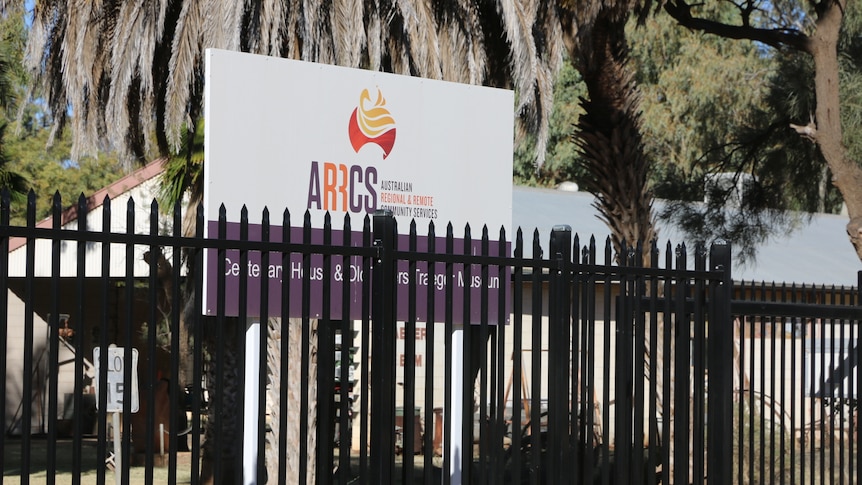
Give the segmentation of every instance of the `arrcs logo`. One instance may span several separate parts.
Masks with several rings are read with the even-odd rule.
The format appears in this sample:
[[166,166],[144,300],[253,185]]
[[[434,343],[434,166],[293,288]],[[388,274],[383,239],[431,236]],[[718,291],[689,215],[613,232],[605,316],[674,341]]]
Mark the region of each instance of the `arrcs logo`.
[[368,144],[377,144],[383,151],[383,159],[387,158],[394,146],[396,134],[395,122],[389,111],[385,107],[386,102],[378,88],[376,101],[372,102],[371,97],[367,89],[362,90],[358,106],[354,110],[349,120],[348,131],[350,141],[354,151],[358,153],[361,148]]
[[[378,175],[376,166],[349,165],[342,163],[311,161],[307,208],[312,209],[340,212],[363,213],[373,213],[377,207],[377,193]],[[382,149],[384,159],[391,153],[396,137],[395,121],[385,106],[386,102],[378,88],[377,97],[373,103],[368,90],[364,89],[361,93],[358,106],[352,112],[348,126],[348,136],[354,151],[358,153],[363,146],[373,143]]]

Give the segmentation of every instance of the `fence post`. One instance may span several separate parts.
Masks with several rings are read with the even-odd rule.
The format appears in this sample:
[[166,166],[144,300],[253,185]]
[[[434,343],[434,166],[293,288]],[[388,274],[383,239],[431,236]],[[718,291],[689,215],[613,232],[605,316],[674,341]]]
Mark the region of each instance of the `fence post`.
[[712,485],[732,483],[732,461],[733,429],[732,405],[733,397],[733,340],[734,336],[731,311],[732,285],[730,244],[724,241],[718,241],[712,244],[710,251],[710,272],[716,272],[717,278],[709,280],[709,323],[707,349],[707,366],[709,375],[707,417],[707,484]]
[[395,315],[396,289],[396,262],[394,256],[396,241],[396,224],[392,212],[387,210],[377,210],[373,217],[373,244],[377,252],[373,262],[372,285],[371,380],[370,467],[370,483],[393,483],[395,451],[394,444],[395,418],[395,350],[396,328]]
[[571,461],[565,459],[567,452],[565,445],[569,442],[567,434],[575,431],[575,427],[568,422],[569,376],[570,363],[569,358],[571,302],[570,283],[570,269],[572,241],[572,231],[570,226],[563,225],[553,227],[550,238],[550,257],[554,263],[550,272],[549,305],[549,338],[548,342],[549,360],[549,413],[548,417],[549,445],[549,461],[550,469],[547,477],[551,482],[560,483],[565,479],[572,476],[571,470],[564,470]]

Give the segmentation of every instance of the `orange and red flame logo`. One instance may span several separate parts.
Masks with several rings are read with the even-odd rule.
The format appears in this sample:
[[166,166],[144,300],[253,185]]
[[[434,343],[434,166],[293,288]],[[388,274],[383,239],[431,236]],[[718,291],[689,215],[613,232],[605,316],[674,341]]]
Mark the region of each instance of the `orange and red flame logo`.
[[367,89],[364,89],[360,95],[359,104],[350,117],[348,131],[351,144],[354,150],[358,153],[361,148],[367,144],[372,143],[378,145],[383,151],[384,160],[391,152],[394,144],[396,135],[395,122],[389,111],[385,107],[386,102],[378,88],[377,99],[372,103],[371,97]]

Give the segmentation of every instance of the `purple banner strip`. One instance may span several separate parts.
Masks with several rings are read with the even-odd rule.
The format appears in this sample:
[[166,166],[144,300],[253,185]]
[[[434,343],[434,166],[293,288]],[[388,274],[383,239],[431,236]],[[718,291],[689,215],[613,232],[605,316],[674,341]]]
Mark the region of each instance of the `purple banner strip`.
[[[223,275],[218,270],[219,250],[206,249],[206,284],[204,314],[214,316],[218,311],[218,284],[225,284],[224,316],[238,316],[240,308],[239,288],[241,275],[247,275],[247,316],[261,317],[261,281],[267,277],[269,281],[268,317],[282,316],[282,285],[289,284],[289,296],[285,313],[290,318],[302,317],[303,298],[308,298],[311,318],[323,318],[325,289],[329,289],[329,317],[333,320],[345,319],[343,290],[349,292],[347,318],[355,320],[363,319],[363,285],[371,285],[371,274],[366,274],[366,262],[363,257],[354,255],[346,258],[340,254],[330,255],[330,270],[325,272],[323,254],[291,253],[285,261],[282,253],[270,252],[268,265],[264,268],[261,251],[249,251],[247,264],[241,265],[239,249],[225,250]],[[416,321],[428,321],[428,290],[432,286],[434,303],[434,321],[442,322],[446,314],[446,288],[452,284],[452,306],[453,324],[481,324],[482,306],[482,286],[487,287],[487,321],[492,325],[499,323],[500,297],[505,299],[504,321],[508,322],[511,307],[510,268],[506,267],[501,277],[498,266],[488,266],[488,277],[483,282],[481,265],[472,264],[469,273],[463,264],[453,264],[451,277],[446,277],[446,263],[433,263],[433,273],[429,261],[417,261],[412,272],[408,260],[399,260],[397,264],[396,318],[401,322],[409,319],[409,290],[412,277],[415,285]],[[240,223],[227,223],[225,240],[239,241]],[[416,253],[428,255],[424,259],[434,258],[428,253],[428,236],[418,236]],[[261,225],[248,224],[248,241],[261,241]],[[344,247],[344,233],[340,230],[331,230],[332,248]],[[310,283],[308,295],[303,295],[304,257],[309,257],[309,275]],[[290,243],[303,243],[303,227],[290,227]],[[323,245],[324,229],[311,229],[311,244]],[[350,240],[351,247],[362,247],[363,231],[351,231]],[[270,226],[270,242],[281,243],[282,226]],[[436,237],[435,254],[445,254],[446,237]],[[409,235],[399,235],[397,248],[402,251],[409,249]],[[454,239],[454,255],[464,255],[464,239]],[[208,221],[210,239],[218,238],[218,221]],[[481,240],[472,240],[470,255],[481,255]],[[499,241],[489,241],[489,256],[499,256]],[[468,290],[470,295],[470,311],[465,316],[464,299]],[[504,256],[509,256],[511,245],[507,241]],[[369,258],[367,266],[370,270],[372,262]]]

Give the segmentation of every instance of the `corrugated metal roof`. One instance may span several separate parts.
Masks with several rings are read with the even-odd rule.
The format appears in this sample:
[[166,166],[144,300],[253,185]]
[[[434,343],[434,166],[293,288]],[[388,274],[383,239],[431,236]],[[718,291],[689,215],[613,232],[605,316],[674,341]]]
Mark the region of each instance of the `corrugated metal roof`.
[[[732,270],[733,280],[760,281],[790,284],[856,286],[862,265],[846,235],[847,217],[827,214],[815,214],[809,222],[789,234],[774,237],[758,247],[757,260],[744,266],[735,261]],[[593,206],[594,197],[589,193],[515,186],[513,190],[513,227],[523,229],[525,239],[525,249],[529,251],[534,229],[538,229],[543,247],[547,245],[551,229],[558,225],[569,225],[574,233],[579,234],[582,246],[594,235],[597,243],[601,249],[610,233],[605,224],[597,217],[598,212]],[[687,247],[693,247],[693,241],[685,241],[678,230],[658,223],[660,248],[669,241],[674,244],[686,243]]]

